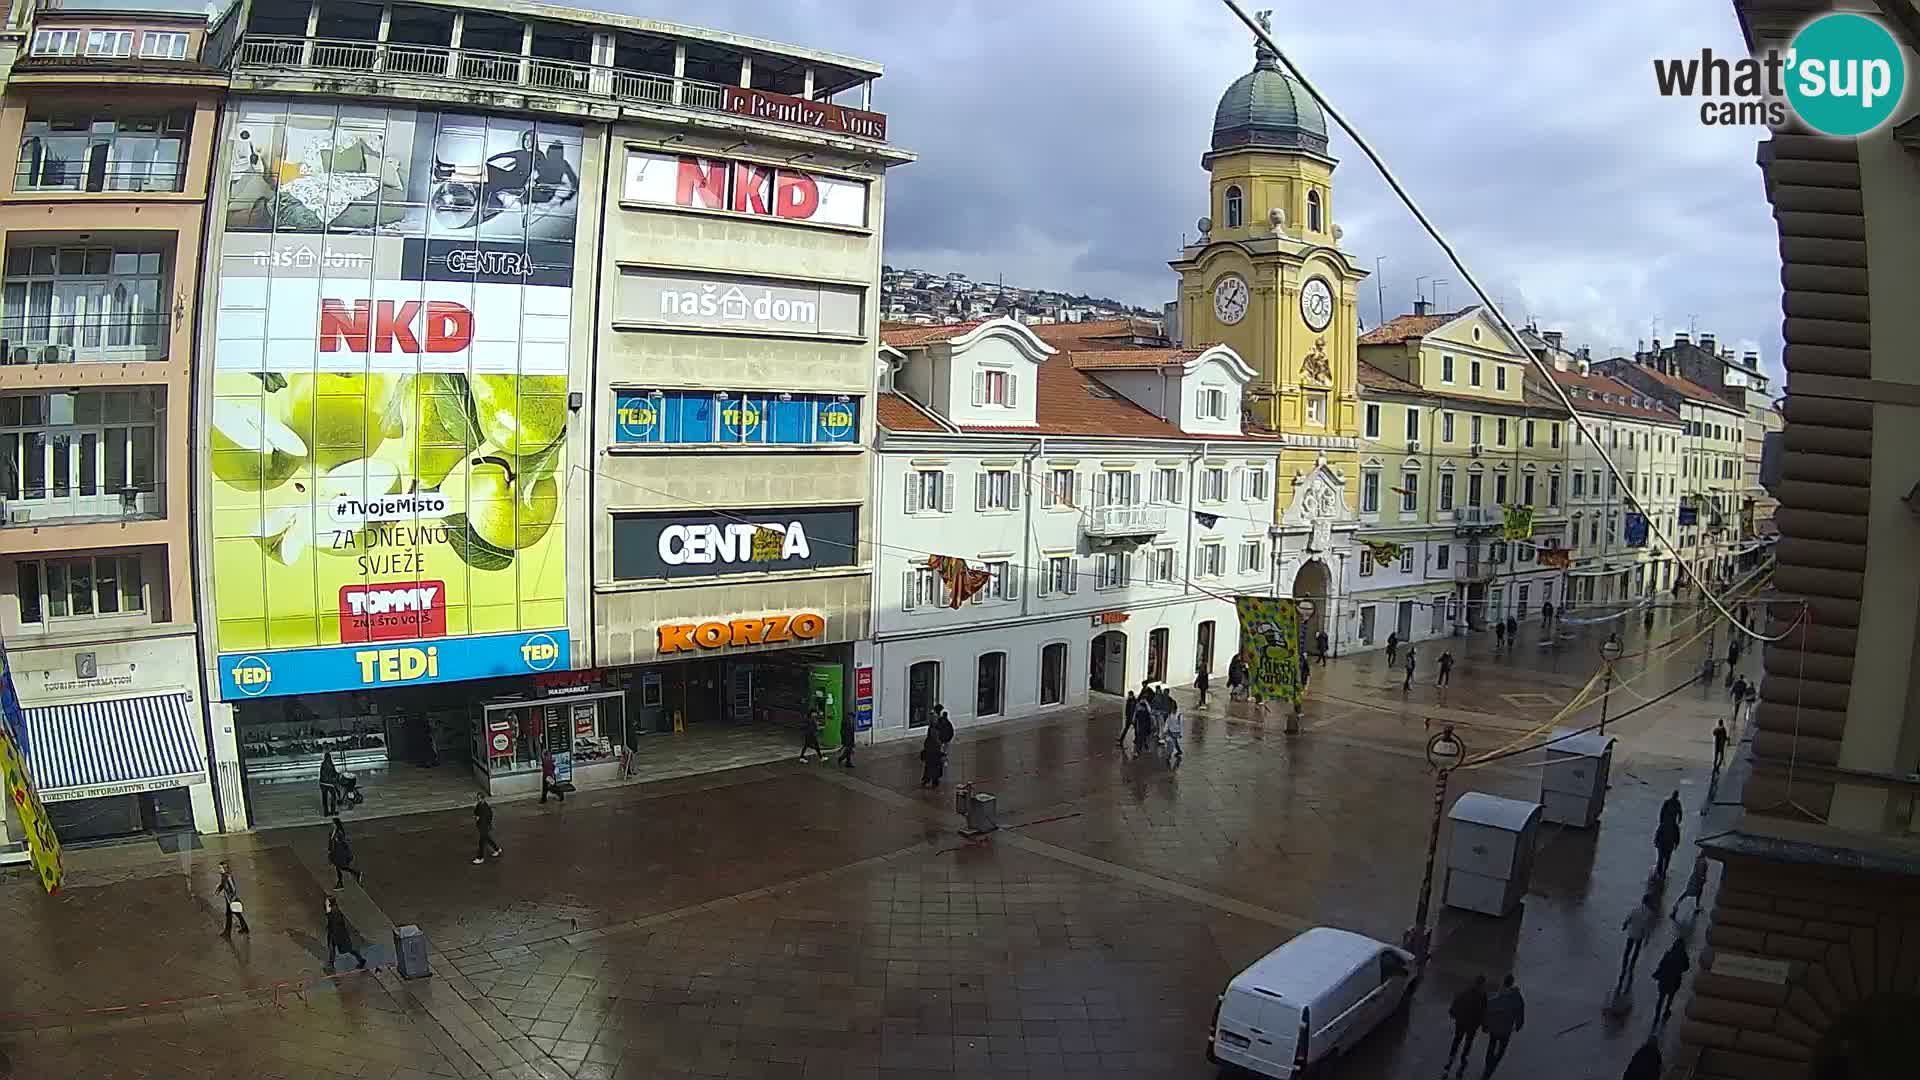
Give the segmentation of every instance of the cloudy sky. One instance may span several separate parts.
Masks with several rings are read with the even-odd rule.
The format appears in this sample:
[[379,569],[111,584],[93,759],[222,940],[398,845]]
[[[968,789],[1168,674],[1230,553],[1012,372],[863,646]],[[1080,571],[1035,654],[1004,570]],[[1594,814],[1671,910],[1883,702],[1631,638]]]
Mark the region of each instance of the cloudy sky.
[[[1757,349],[1778,374],[1780,306],[1775,234],[1753,155],[1760,130],[1701,126],[1695,105],[1655,93],[1652,57],[1745,53],[1729,1],[1624,0],[1606,5],[1542,5],[1526,0],[1469,0],[1451,5],[1378,0],[1284,6],[1270,0],[1276,34],[1294,62],[1374,145],[1513,320],[1532,319],[1608,356],[1693,326],[1736,348]],[[1027,285],[1075,289],[1154,307],[1172,297],[1176,279],[1166,264],[1206,210],[1206,175],[1200,167],[1219,93],[1252,65],[1252,37],[1219,0],[948,0],[942,3],[844,0],[584,0],[604,7],[844,52],[884,63],[874,106],[889,115],[890,138],[921,156],[891,175],[887,213],[887,261]],[[1452,280],[1427,295],[1457,308],[1471,293],[1351,141],[1336,132],[1334,220],[1344,227],[1344,246],[1369,267],[1381,255],[1387,315],[1407,310],[1419,278]],[[1361,314],[1376,324],[1376,289],[1367,281]]]

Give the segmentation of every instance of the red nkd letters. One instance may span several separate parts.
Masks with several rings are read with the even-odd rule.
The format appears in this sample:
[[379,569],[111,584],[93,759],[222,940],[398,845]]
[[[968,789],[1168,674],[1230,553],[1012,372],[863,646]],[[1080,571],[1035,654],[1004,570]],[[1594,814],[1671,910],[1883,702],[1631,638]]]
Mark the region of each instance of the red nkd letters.
[[320,352],[431,353],[459,352],[469,347],[473,336],[473,314],[466,306],[450,301],[354,300],[350,309],[343,300],[321,299],[318,332]]
[[821,206],[819,188],[813,177],[805,173],[740,162],[682,157],[678,163],[676,202],[688,208],[731,210],[737,212],[795,220],[811,219]]

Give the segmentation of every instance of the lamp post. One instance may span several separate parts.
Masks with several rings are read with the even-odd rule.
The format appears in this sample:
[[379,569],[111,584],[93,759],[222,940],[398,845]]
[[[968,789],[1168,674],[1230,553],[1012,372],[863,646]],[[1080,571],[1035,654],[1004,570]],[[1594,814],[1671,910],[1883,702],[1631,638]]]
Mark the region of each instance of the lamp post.
[[1451,773],[1464,759],[1466,751],[1464,744],[1455,733],[1452,724],[1447,724],[1440,733],[1430,739],[1427,748],[1427,758],[1436,771],[1433,807],[1425,867],[1414,922],[1404,933],[1402,946],[1415,955],[1417,966],[1423,967],[1431,947],[1431,931],[1428,925],[1440,830],[1445,811]]
[[1610,702],[1610,694],[1614,676],[1614,666],[1624,652],[1617,631],[1610,634],[1600,647],[1600,652],[1604,666],[1604,682],[1601,718],[1599,730],[1600,734],[1605,735]]

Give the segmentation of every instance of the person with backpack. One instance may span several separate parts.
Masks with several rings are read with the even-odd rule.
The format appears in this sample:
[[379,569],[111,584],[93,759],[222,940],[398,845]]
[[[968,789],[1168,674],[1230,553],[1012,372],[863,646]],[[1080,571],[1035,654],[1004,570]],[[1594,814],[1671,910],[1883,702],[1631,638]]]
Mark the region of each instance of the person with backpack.
[[1476,975],[1472,983],[1453,998],[1449,1011],[1454,1028],[1448,1055],[1441,1070],[1443,1078],[1458,1054],[1459,1061],[1458,1072],[1462,1075],[1471,1056],[1472,1047],[1485,1018],[1489,997],[1487,992],[1485,975]]
[[1488,1036],[1487,1051],[1481,1080],[1490,1078],[1504,1055],[1512,1035],[1525,1027],[1525,1002],[1510,973],[1505,978],[1502,988],[1489,996],[1482,1026]]

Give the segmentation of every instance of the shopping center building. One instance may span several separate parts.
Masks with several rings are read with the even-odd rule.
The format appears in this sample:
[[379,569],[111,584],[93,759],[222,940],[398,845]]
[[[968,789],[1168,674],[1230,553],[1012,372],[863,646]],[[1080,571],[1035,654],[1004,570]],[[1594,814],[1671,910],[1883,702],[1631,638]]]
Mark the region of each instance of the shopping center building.
[[244,3],[220,30],[233,82],[218,148],[199,408],[211,450],[197,478],[212,718],[230,827],[316,818],[323,759],[354,778],[373,812],[398,812],[538,789],[543,755],[575,786],[768,757],[813,702],[838,712],[854,698],[852,643],[867,638],[870,556],[863,550],[884,168],[905,161],[869,100],[879,66],[834,54],[616,15],[526,4],[372,3]]

